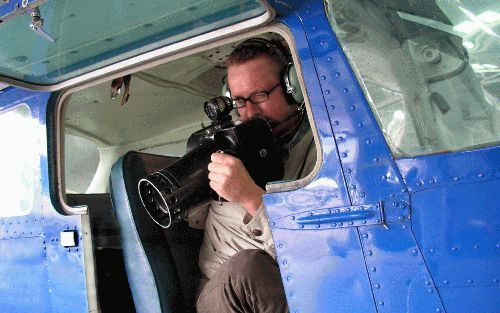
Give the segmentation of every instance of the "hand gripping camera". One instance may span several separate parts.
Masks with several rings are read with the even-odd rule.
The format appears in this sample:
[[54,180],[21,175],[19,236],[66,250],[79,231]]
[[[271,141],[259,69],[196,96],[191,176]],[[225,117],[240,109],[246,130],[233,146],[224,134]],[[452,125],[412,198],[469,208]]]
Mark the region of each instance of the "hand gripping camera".
[[212,152],[221,152],[230,154],[240,159],[257,185],[264,189],[266,182],[282,179],[284,171],[282,155],[268,124],[264,119],[258,118],[248,120],[244,122],[232,121],[229,114],[232,109],[232,101],[226,97],[218,97],[205,102],[204,111],[212,121],[212,125],[204,128],[192,134],[187,143],[187,153],[169,166],[151,174],[140,180],[138,184],[140,198],[146,210],[153,220],[163,228],[167,228],[173,223],[180,221],[186,217],[190,209],[199,207],[219,198],[217,194],[210,188],[208,177],[208,166]]

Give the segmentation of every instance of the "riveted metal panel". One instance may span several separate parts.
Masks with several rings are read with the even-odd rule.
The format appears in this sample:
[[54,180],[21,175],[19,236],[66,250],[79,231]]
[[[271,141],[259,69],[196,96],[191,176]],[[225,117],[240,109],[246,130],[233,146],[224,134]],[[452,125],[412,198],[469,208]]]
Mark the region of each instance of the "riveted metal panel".
[[[54,216],[46,218],[45,232],[47,244],[48,268],[50,283],[50,292],[52,295],[52,312],[88,312],[88,308],[86,282],[84,266],[83,245],[83,235],[81,231],[81,224],[79,216],[70,216],[62,218],[55,213]],[[60,242],[60,232],[65,230],[76,230],[78,234],[78,246],[67,248],[63,247]],[[48,215],[54,215],[50,212],[47,212]]]
[[[2,299],[14,299],[10,301],[1,301],[0,312],[88,312],[88,306],[83,254],[83,243],[81,231],[81,216],[64,216],[57,213],[50,199],[47,153],[46,109],[50,94],[30,91],[11,87],[0,91],[0,112],[23,103],[29,106],[34,126],[32,135],[36,143],[35,150],[39,159],[39,166],[34,169],[34,198],[33,207],[28,215],[22,216],[0,218],[0,239],[2,251],[2,262],[0,262],[0,270],[2,281],[0,292]],[[60,232],[68,229],[76,229],[80,235],[78,246],[70,249],[62,247],[59,241]],[[17,289],[8,286],[25,286],[28,293],[22,296]],[[12,135],[27,130],[21,129],[12,129]],[[21,275],[10,275],[11,271],[17,270]],[[30,306],[30,292],[35,302]]]
[[[496,196],[500,187],[500,180],[487,176],[481,182],[465,184],[456,183],[452,181],[450,185],[427,189],[418,192],[413,195],[413,215],[412,222],[415,235],[421,247],[430,269],[439,287],[454,286],[489,285],[497,285],[500,277],[500,262],[498,240],[500,236],[500,205]],[[475,167],[482,167],[481,172],[487,173],[486,168],[489,162],[483,161],[469,166],[469,170]],[[436,167],[432,174],[441,175]],[[455,175],[463,176],[456,171]]]
[[[343,206],[365,205],[383,202],[389,230],[380,225],[364,226],[345,229],[351,231],[357,230],[366,262],[364,270],[373,289],[372,297],[373,305],[372,310],[392,312],[420,312],[426,311],[441,312],[445,310],[409,224],[411,203],[409,192],[355,76],[329,24],[320,1],[309,1],[300,6],[295,3],[298,15],[303,23],[313,62],[316,68],[318,80],[334,134],[333,145],[338,151],[327,150],[338,155],[336,159],[329,158],[333,162],[324,162],[317,179],[329,168],[341,172],[345,179],[342,191],[348,193],[349,203]],[[270,211],[281,210],[280,216],[270,213],[271,225],[278,225],[277,217],[287,218],[317,209],[323,211],[329,209],[305,197],[309,210],[294,210],[293,193],[268,196],[265,201],[271,207]],[[309,247],[323,247],[314,236],[329,233],[333,236],[340,234],[344,229],[326,230],[320,225],[317,231],[309,230],[293,232],[293,239],[302,238],[302,232],[312,233],[308,241]],[[354,250],[352,241],[342,241],[330,246],[331,263],[346,265],[333,257],[338,251]],[[348,305],[336,308],[335,312],[359,311],[353,305],[351,297],[347,296],[342,298]],[[331,279],[329,286],[341,294],[342,283]],[[285,230],[272,229],[276,240],[285,238]],[[343,269],[354,275],[361,275],[361,271],[355,266]],[[318,181],[315,180],[308,186],[294,193],[303,196],[303,191]],[[390,288],[381,290],[381,282]],[[364,297],[355,299],[366,301],[368,294]],[[283,256],[278,246],[278,256]],[[315,103],[311,100],[314,114]],[[300,254],[299,246],[294,253]],[[374,283],[374,279],[378,279],[380,283]],[[307,85],[309,95],[310,86]],[[294,269],[292,262],[290,269]],[[280,264],[283,272],[285,268]]]
[[[359,238],[355,226],[344,228],[310,230],[272,229],[280,268],[288,302],[291,312],[376,312]],[[297,190],[277,193],[267,194],[264,199],[271,224],[281,218],[285,220],[295,214],[304,214],[312,210],[325,210],[351,206],[334,137],[319,78],[316,73],[317,67],[316,61],[311,53],[315,43],[317,34],[328,36],[332,34],[324,15],[321,1],[300,3],[296,13],[287,14],[287,9],[276,9],[282,16],[282,20],[291,30],[300,61],[301,71],[305,82],[314,122],[317,130],[322,152],[322,165],[314,179],[307,185]],[[317,21],[319,26],[301,24],[308,21]],[[340,47],[336,46],[335,53],[341,53]],[[350,296],[341,296],[348,291]]]
[[307,87],[307,91],[313,117],[322,151],[322,164],[328,166],[322,166],[312,182],[298,190],[264,195],[269,215],[273,220],[290,215],[291,213],[306,212],[312,209],[343,207],[351,204],[346,190],[341,168],[338,166],[339,162],[336,146],[328,116],[323,99],[317,76],[315,67],[301,21],[296,15],[292,14],[281,17],[283,22],[288,25],[294,36],[295,45],[300,61],[302,74]]
[[28,237],[42,236],[43,232],[43,228],[41,223],[40,216],[28,215],[27,216],[4,218],[0,218],[0,239],[4,240]]
[[274,229],[273,234],[277,252],[279,256],[278,261],[284,284],[290,312],[309,312],[320,313],[343,312],[361,312],[365,313],[376,312],[369,288],[369,284],[360,243],[356,228],[345,228],[341,229],[317,231],[308,230],[291,232],[281,229]]
[[473,312],[488,313],[496,313],[500,312],[499,293],[499,286],[475,286],[473,287],[443,287],[438,288],[440,294],[446,306],[448,312],[465,312],[469,313]]
[[[441,287],[449,286],[498,285],[498,280],[500,276],[500,247],[498,241],[500,237],[500,211],[497,204],[493,203],[492,193],[498,193],[500,183],[491,181],[478,184],[473,196],[470,192],[472,186],[457,186],[444,189],[434,189],[423,192],[415,196],[413,226],[416,237],[423,250],[431,272],[436,280],[436,284]],[[490,205],[484,204],[490,201]]]
[[489,148],[471,151],[442,154],[402,159],[396,161],[408,186],[408,188],[413,194],[430,188],[447,187],[466,184],[473,184],[496,179],[500,179],[500,147]]
[[409,222],[393,225],[387,230],[374,226],[359,228],[368,271],[373,288],[376,302],[379,312],[441,312],[445,311],[431,276],[428,272],[425,263],[415,240]]
[[44,238],[39,236],[34,237],[29,237],[12,239],[0,240],[0,254],[1,258],[0,275],[0,312],[38,312],[42,313],[47,312],[51,312],[51,305],[50,300],[47,296],[49,290],[46,255]]
[[494,147],[481,150],[398,160],[406,181],[413,191],[412,198],[413,210],[412,225],[417,241],[447,309],[452,312],[470,312],[474,311],[493,312],[500,308],[500,297],[491,295],[500,291],[500,245],[498,241],[500,237],[500,205],[498,199],[498,190],[500,190],[500,147]]
[[389,224],[404,221],[409,217],[409,196],[401,176],[369,105],[355,76],[344,54],[341,46],[332,31],[323,9],[322,4],[318,1],[311,5],[317,7],[318,15],[304,18],[305,27],[308,31],[308,35],[322,90],[330,118],[349,194],[353,205],[376,203],[382,201],[386,203],[385,207],[386,219]]
[[271,226],[277,228],[301,230],[322,229],[330,229],[379,224],[383,222],[383,212],[379,203],[374,205],[370,205],[354,206],[338,208],[313,210],[306,212],[295,214],[271,221]]

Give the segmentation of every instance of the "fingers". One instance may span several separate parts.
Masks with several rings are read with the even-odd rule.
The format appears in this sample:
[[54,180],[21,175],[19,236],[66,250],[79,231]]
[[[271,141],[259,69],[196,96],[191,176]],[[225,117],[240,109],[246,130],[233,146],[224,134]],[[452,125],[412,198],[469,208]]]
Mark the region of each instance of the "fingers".
[[223,153],[213,153],[211,156],[211,161],[215,163],[217,163],[230,164],[228,165],[234,164],[239,162],[241,161],[237,158],[231,155]]
[[220,195],[219,193],[221,190],[220,184],[214,181],[209,181],[209,185],[216,193]]
[[222,174],[228,176],[238,176],[238,173],[241,172],[244,167],[242,162],[237,158],[230,155],[219,153],[213,153],[211,157],[212,162],[208,164],[208,169],[210,173],[215,173]]
[[227,176],[223,174],[212,172],[210,172],[208,176],[209,180],[220,184],[225,182],[227,178]]
[[231,155],[219,153],[215,153],[210,156],[212,161],[208,166],[209,173],[208,176],[210,187],[220,196],[231,202],[235,202],[239,203],[249,197],[245,194],[252,191],[255,184],[240,160]]
[[212,162],[208,164],[208,170],[211,172],[223,174],[228,175],[230,174],[230,169],[225,164]]

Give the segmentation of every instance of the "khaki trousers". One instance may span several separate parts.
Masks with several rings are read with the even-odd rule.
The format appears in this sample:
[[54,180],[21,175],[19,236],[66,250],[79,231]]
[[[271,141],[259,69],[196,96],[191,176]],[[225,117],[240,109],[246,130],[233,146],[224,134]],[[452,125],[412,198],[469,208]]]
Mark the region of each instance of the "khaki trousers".
[[251,250],[243,250],[234,255],[219,268],[212,279],[200,284],[201,290],[198,297],[196,305],[198,313],[283,313],[288,312],[287,304],[278,266],[272,257],[262,250],[253,249]]

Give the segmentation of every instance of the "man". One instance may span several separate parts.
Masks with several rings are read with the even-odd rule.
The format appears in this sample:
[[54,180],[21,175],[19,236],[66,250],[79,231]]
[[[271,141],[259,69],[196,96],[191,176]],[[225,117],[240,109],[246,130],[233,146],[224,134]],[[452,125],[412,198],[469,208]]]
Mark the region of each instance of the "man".
[[[265,312],[276,313],[288,311],[284,291],[275,257],[274,245],[264,209],[262,197],[266,192],[255,184],[240,160],[228,154],[214,153],[208,166],[210,186],[220,196],[228,201],[221,204],[215,201],[210,205],[206,218],[204,239],[200,252],[199,264],[203,277],[200,284],[197,306],[198,312]],[[262,117],[269,122],[275,135],[291,153],[285,162],[285,179],[299,178],[308,174],[314,165],[316,154],[309,125],[303,113],[303,105],[287,103],[285,91],[282,85],[282,73],[287,62],[278,46],[265,40],[245,42],[237,47],[228,58],[228,86],[234,103],[242,121],[255,117]]]

